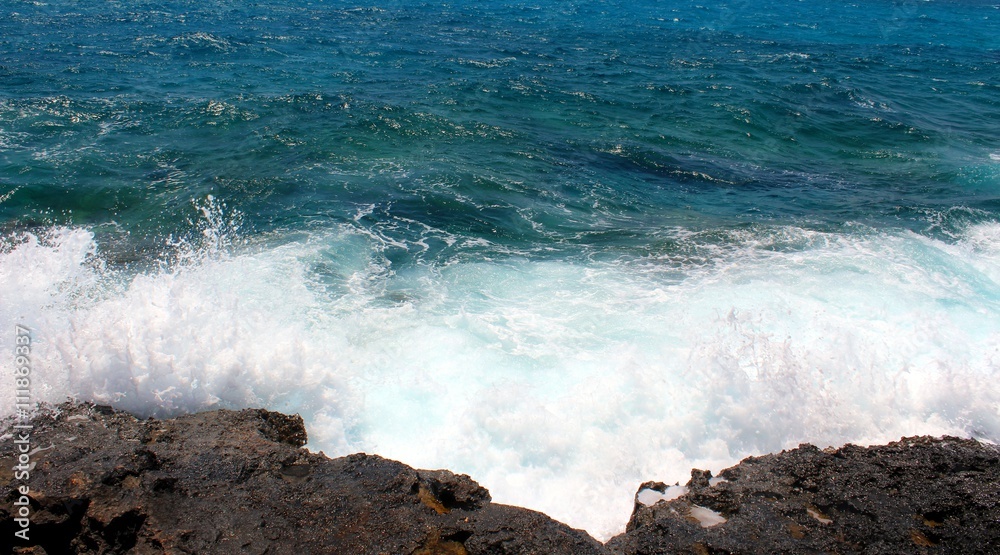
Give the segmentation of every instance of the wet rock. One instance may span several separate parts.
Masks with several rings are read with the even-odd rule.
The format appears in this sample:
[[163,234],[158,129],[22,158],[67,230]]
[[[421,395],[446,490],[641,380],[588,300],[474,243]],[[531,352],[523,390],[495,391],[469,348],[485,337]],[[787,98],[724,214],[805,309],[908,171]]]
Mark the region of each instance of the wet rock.
[[692,553],[697,554],[848,553],[885,554],[1000,554],[1000,449],[966,439],[917,437],[867,449],[851,445],[838,449],[821,450],[808,444],[787,452],[748,459],[719,474],[725,480],[711,485],[711,474],[695,469],[684,496],[647,506],[637,501],[626,531],[606,544],[614,554]]
[[[301,449],[307,438],[301,418],[262,410],[214,411],[165,420],[141,420],[105,407],[68,404],[41,412],[33,421],[32,446],[43,448],[32,455],[30,541],[8,541],[16,530],[11,513],[20,482],[0,475],[0,553],[214,553],[292,554],[315,553],[388,554],[434,554],[605,553],[604,548],[587,534],[570,528],[536,512],[492,503],[488,492],[469,477],[442,470],[422,471],[373,455],[358,454],[335,459]],[[9,440],[0,442],[0,466],[10,469],[14,463],[14,444]]]

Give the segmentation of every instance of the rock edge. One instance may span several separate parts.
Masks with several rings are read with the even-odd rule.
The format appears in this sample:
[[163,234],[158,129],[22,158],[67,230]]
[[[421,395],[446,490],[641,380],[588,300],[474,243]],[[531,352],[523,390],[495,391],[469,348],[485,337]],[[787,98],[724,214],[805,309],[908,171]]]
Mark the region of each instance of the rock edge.
[[357,454],[334,459],[302,449],[307,439],[302,418],[259,409],[211,411],[164,420],[143,420],[102,406],[68,403],[40,409],[33,419],[30,489],[30,542],[15,539],[14,504],[20,497],[12,468],[17,464],[10,419],[0,427],[0,555],[18,553],[53,554],[72,553],[241,553],[272,554],[332,553],[429,555],[496,554],[588,554],[943,553],[1000,553],[1000,448],[968,439],[916,437],[866,449],[852,445],[824,450],[808,445],[776,454],[748,458],[714,478],[709,471],[694,470],[685,489],[670,489],[656,481],[641,485],[626,531],[603,545],[587,535],[535,511],[493,503],[487,490],[468,477],[443,470],[419,470],[373,455]]

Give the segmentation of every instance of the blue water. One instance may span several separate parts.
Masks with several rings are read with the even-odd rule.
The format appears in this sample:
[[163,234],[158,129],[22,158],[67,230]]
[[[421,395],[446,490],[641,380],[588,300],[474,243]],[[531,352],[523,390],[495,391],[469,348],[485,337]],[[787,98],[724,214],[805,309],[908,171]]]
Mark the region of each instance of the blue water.
[[[447,3],[282,1],[34,2],[11,0],[0,6],[0,314],[35,330],[39,400],[78,398],[161,416],[216,407],[265,406],[304,414],[313,448],[337,455],[366,449],[413,464],[469,472],[504,502],[527,505],[606,538],[628,520],[634,488],[644,480],[683,481],[691,465],[719,470],[740,458],[797,444],[889,441],[902,435],[950,433],[1000,441],[1000,5],[993,0],[849,3],[824,1]],[[0,410],[13,411],[13,383],[4,384]]]

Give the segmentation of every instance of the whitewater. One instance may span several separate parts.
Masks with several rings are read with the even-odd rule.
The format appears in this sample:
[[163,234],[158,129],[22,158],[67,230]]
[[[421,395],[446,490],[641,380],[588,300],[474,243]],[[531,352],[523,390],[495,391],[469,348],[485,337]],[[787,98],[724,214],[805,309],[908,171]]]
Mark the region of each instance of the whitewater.
[[[744,231],[707,263],[687,266],[658,258],[587,264],[518,261],[457,263],[391,275],[373,261],[371,238],[344,230],[270,246],[266,242],[231,251],[216,250],[217,236],[187,253],[173,265],[124,277],[108,269],[92,231],[62,227],[24,235],[0,254],[0,290],[6,292],[1,317],[33,329],[35,398],[50,403],[72,398],[107,404],[144,416],[167,416],[210,409],[260,406],[303,415],[310,435],[309,448],[337,456],[365,450],[424,468],[447,468],[474,476],[491,490],[496,501],[530,507],[606,538],[623,529],[637,484],[649,479],[685,483],[690,467],[720,470],[745,457],[811,442],[822,446],[881,443],[916,434],[971,436],[994,442],[1000,437],[1000,390],[995,379],[1000,360],[1000,223],[968,228],[954,244],[909,233],[822,234],[793,227]],[[345,283],[332,288],[314,270],[320,260],[336,260]],[[0,413],[13,413],[12,384],[4,384]],[[410,295],[386,295],[401,283]],[[13,332],[0,345],[13,353]],[[681,235],[696,250],[698,235]]]
[[[8,2],[0,8],[0,358],[14,362],[16,325],[30,329],[33,401],[90,401],[145,416],[166,417],[206,410],[257,407],[303,415],[310,449],[335,457],[364,450],[420,468],[445,468],[474,477],[500,502],[536,509],[604,540],[624,529],[641,482],[686,483],[692,467],[718,472],[743,458],[812,443],[822,447],[882,443],[925,433],[1000,442],[1000,7],[993,2],[695,2],[377,3],[283,1],[260,5],[172,0],[117,2]],[[0,378],[0,416],[15,413],[15,383]]]

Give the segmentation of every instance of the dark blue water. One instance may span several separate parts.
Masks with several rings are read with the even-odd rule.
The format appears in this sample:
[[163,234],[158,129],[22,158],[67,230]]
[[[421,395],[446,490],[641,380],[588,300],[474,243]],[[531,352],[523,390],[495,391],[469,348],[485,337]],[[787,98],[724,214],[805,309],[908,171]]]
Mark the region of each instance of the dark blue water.
[[[423,466],[446,466],[476,475],[502,501],[523,503],[604,535],[627,521],[635,485],[646,479],[683,479],[690,466],[721,468],[743,456],[806,442],[882,441],[913,433],[946,433],[1000,439],[1000,120],[1000,6],[995,1],[847,2],[824,1],[447,3],[282,1],[36,2],[12,0],[0,6],[0,280],[4,317],[36,328],[49,401],[72,395],[150,414],[257,405],[303,413],[315,448],[338,454],[365,449]],[[13,411],[12,392],[0,406]]]

